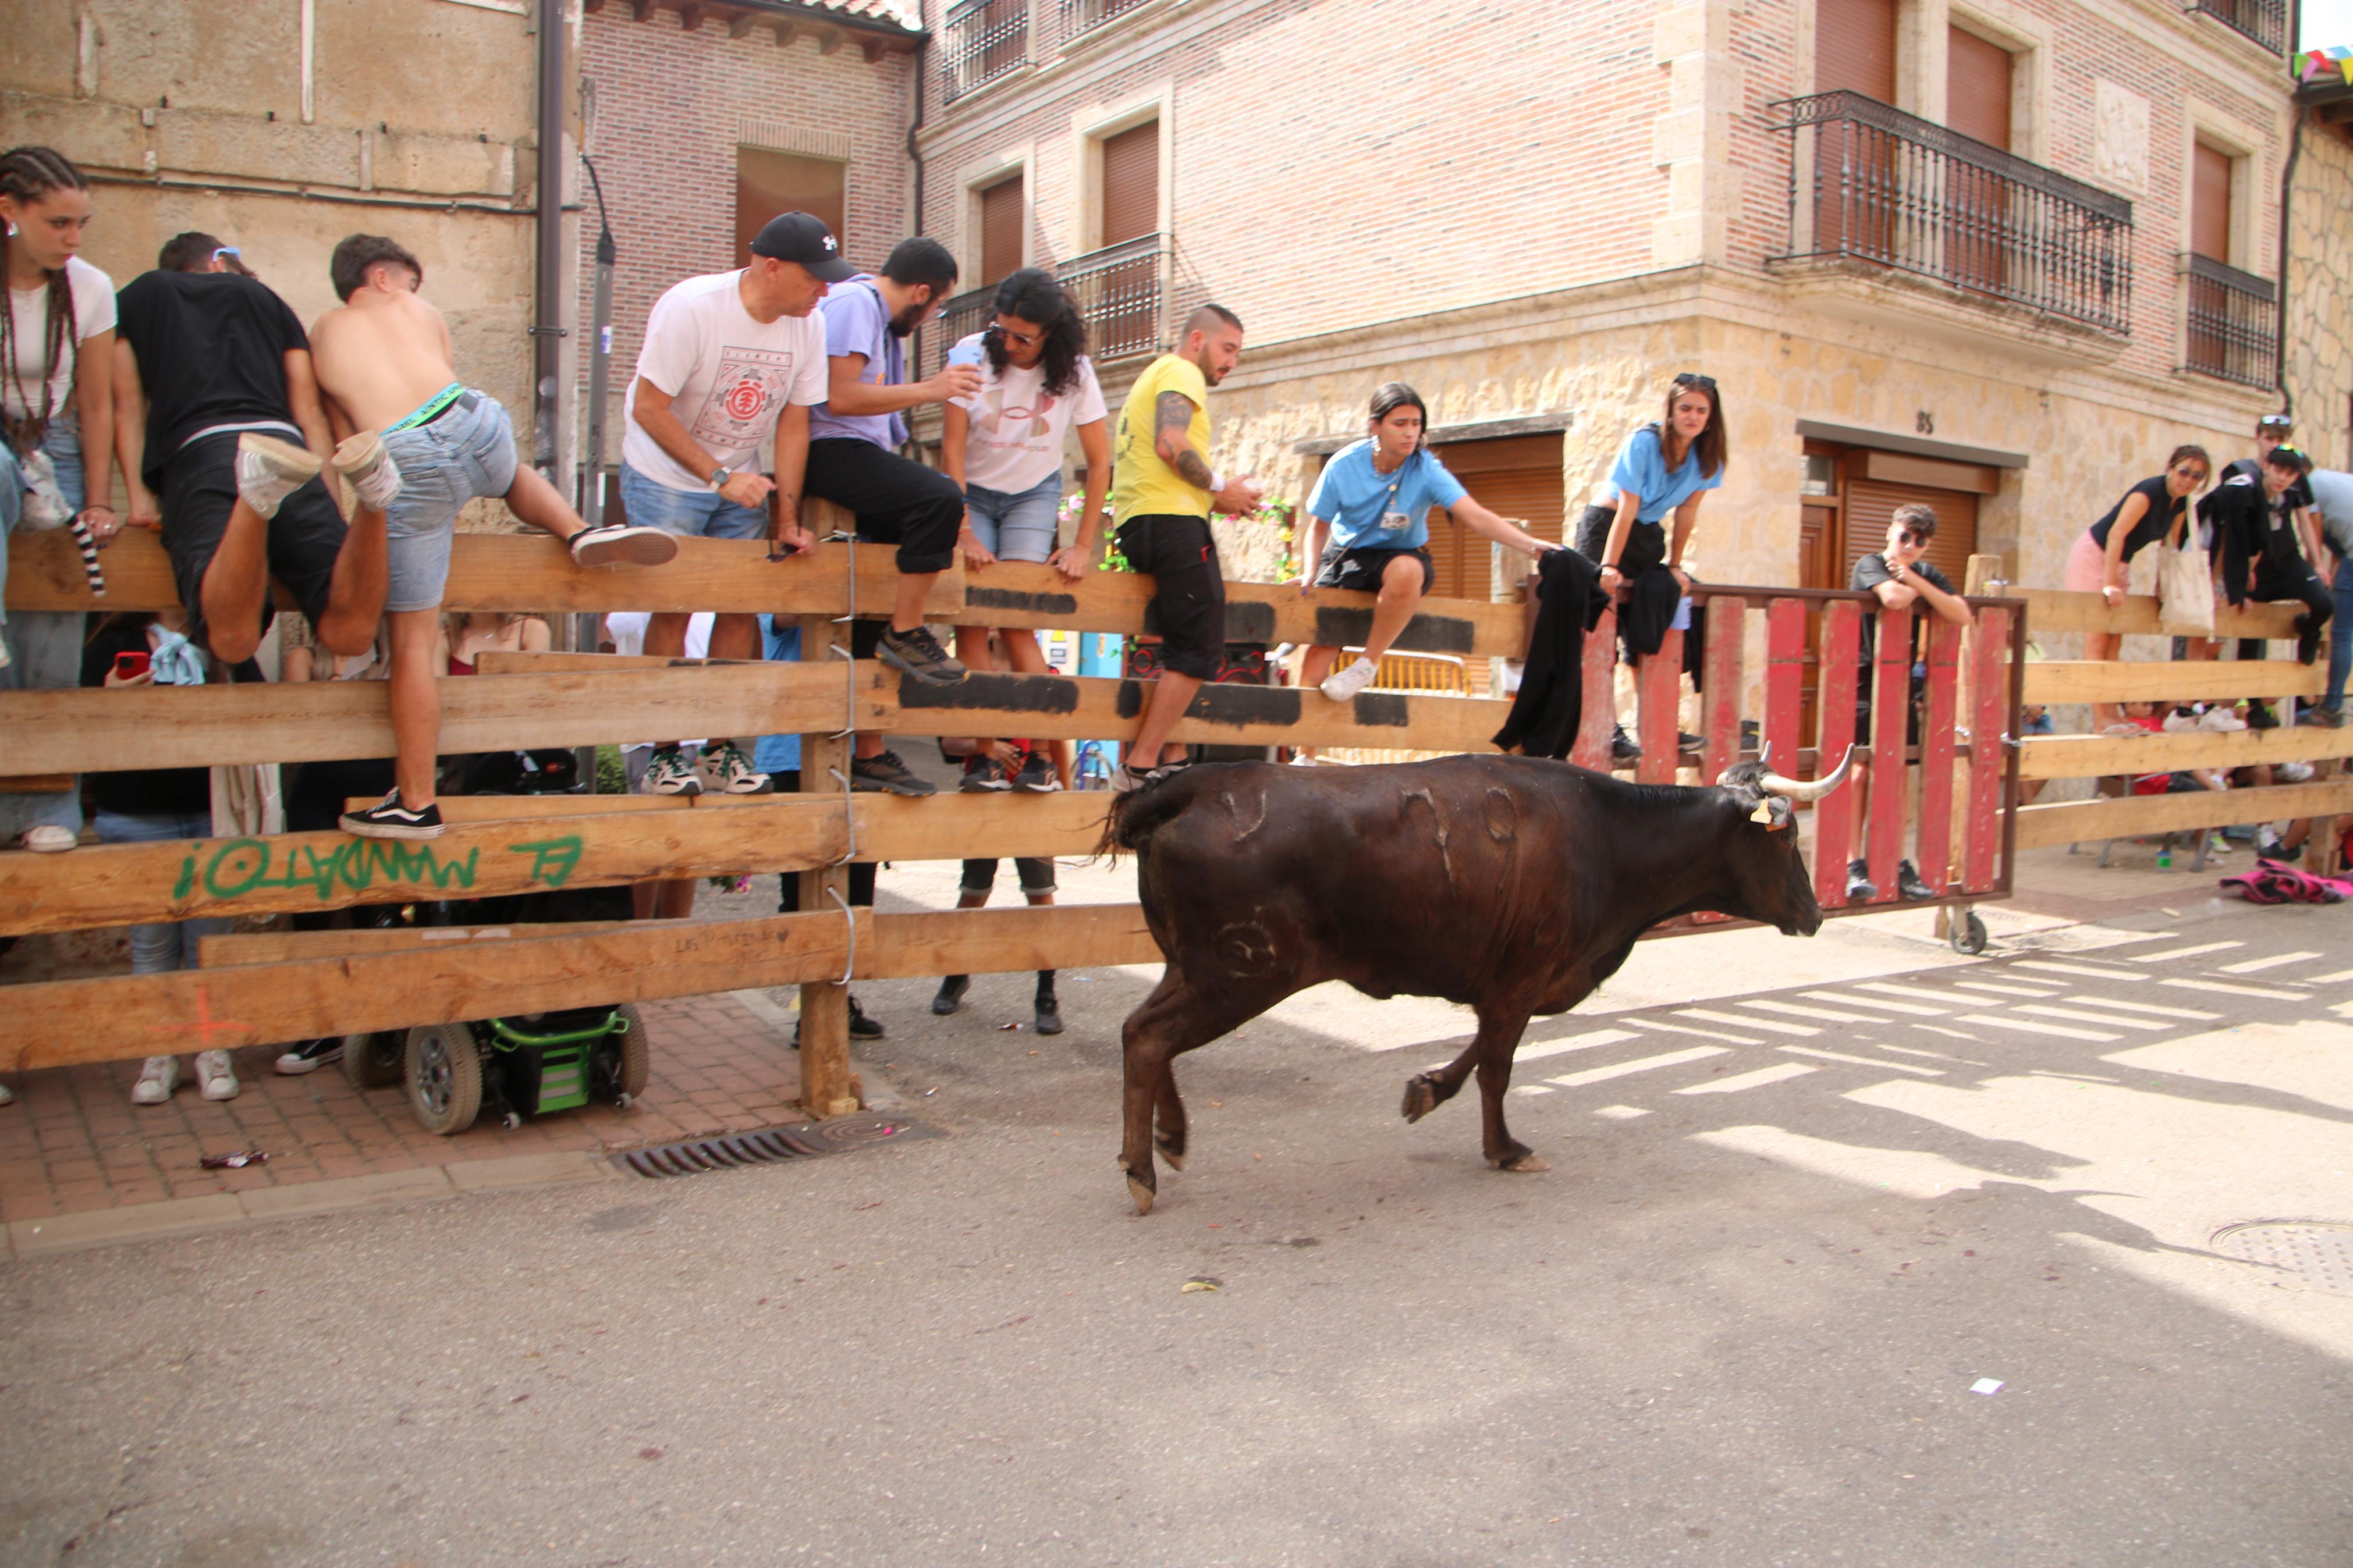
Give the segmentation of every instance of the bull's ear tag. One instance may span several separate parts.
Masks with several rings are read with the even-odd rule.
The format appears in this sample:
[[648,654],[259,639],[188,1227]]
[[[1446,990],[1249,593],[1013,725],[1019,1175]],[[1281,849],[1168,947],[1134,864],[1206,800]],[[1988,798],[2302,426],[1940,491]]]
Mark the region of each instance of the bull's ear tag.
[[1769,800],[1759,804],[1751,815],[1750,821],[1769,826],[1775,826]]

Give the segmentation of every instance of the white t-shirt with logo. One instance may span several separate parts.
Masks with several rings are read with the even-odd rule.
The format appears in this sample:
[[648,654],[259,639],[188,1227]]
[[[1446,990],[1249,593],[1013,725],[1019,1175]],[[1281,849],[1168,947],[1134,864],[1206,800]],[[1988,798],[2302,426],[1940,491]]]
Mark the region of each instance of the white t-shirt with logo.
[[[806,317],[782,316],[763,325],[745,310],[739,292],[741,271],[687,279],[662,294],[649,314],[635,374],[672,395],[672,410],[694,441],[720,464],[738,470],[756,467],[762,447],[787,403],[814,406],[828,398],[828,367],[824,325],[814,311]],[[625,405],[624,460],[645,478],[683,491],[708,489],[709,472],[691,473],[674,461],[636,421],[633,378]]]
[[44,370],[50,385],[50,409],[53,416],[73,412],[72,386],[80,342],[117,327],[115,290],[108,274],[78,258],[69,258],[66,271],[73,310],[73,329],[54,364],[45,364],[48,344],[47,287],[8,289],[16,363],[0,367],[0,402],[13,417],[37,416],[41,411]]
[[971,416],[965,462],[966,484],[1013,495],[1039,485],[1062,468],[1066,434],[1071,427],[1104,420],[1106,407],[1091,361],[1082,354],[1076,362],[1077,383],[1059,395],[1044,392],[1044,363],[1025,371],[1008,363],[1001,373],[991,367],[979,332],[961,340],[950,353],[948,363],[972,364],[984,375],[982,386],[973,396],[954,401]]

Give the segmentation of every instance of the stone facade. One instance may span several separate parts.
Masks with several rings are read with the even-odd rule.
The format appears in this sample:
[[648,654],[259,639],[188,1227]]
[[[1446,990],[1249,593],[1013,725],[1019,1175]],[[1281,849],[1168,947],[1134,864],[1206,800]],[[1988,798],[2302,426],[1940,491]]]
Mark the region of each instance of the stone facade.
[[2291,195],[2285,381],[2298,423],[2297,440],[2323,467],[2353,470],[2353,124],[2339,117],[2332,124],[2308,113]]

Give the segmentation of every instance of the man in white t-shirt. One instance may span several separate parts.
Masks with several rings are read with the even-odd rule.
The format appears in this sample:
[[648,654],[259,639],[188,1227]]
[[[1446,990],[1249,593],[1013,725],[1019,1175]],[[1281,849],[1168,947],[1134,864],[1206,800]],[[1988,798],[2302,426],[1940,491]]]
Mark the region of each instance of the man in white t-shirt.
[[[815,542],[798,524],[798,505],[807,463],[810,408],[828,397],[828,363],[824,326],[813,314],[830,285],[856,275],[821,219],[797,211],[773,218],[752,242],[750,262],[740,271],[689,279],[667,290],[651,310],[626,406],[620,492],[628,521],[684,535],[737,539],[771,538],[791,551],[809,548]],[[770,784],[732,739],[705,747],[701,768],[725,794],[762,794]],[[750,660],[761,657],[757,618],[749,613],[719,615],[712,634],[711,657]],[[700,794],[703,780],[673,742],[660,742],[648,771],[649,788],[662,794]],[[675,657],[683,652],[688,613],[656,613],[646,629],[645,652]],[[776,476],[757,471],[760,447],[774,431]]]

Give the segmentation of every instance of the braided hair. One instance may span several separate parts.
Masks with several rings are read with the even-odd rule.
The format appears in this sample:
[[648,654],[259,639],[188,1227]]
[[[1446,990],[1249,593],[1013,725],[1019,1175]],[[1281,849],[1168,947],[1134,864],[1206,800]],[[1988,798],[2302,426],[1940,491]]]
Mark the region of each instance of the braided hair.
[[[29,452],[43,440],[53,408],[52,373],[78,342],[74,306],[68,268],[47,269],[46,326],[38,409],[22,384],[14,300],[0,313],[0,363],[26,414],[7,416],[7,436],[20,453]],[[0,153],[0,194],[10,197],[21,209],[59,190],[88,190],[88,181],[63,154],[46,147],[26,145]],[[14,245],[11,235],[0,246]]]

